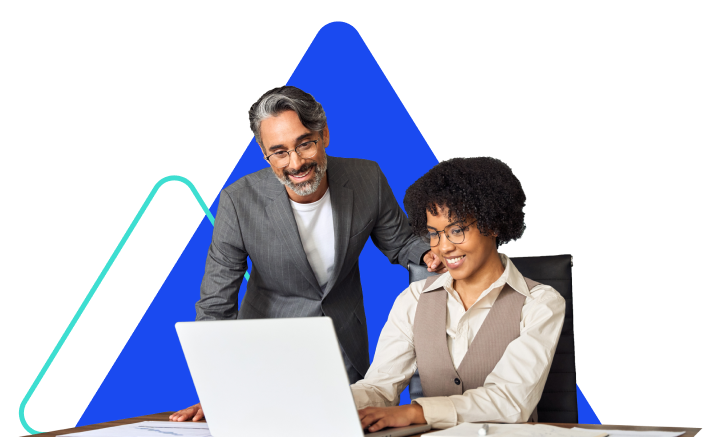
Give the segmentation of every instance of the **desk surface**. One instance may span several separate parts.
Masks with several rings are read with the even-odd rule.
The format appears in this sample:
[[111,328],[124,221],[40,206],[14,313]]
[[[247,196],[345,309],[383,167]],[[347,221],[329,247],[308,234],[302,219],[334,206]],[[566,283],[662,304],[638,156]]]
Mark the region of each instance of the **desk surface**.
[[[122,425],[146,421],[167,421],[171,411],[165,413],[161,413],[125,419],[97,424],[38,434],[38,436],[53,437],[73,432],[80,432],[100,429],[113,426]],[[684,428],[641,426],[607,425],[579,425],[581,427],[595,429],[613,429],[643,431],[652,431],[656,430],[665,431],[685,431],[684,437],[694,437],[701,428]],[[578,425],[575,424],[567,424],[547,423],[547,424],[561,427],[570,428]]]

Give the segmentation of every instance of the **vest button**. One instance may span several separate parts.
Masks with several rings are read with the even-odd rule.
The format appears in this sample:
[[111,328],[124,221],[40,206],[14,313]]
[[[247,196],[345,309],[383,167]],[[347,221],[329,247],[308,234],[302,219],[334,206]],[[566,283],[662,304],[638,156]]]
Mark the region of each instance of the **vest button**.
[[459,378],[455,378],[454,381],[454,382],[456,385],[460,385],[461,383],[461,382]]

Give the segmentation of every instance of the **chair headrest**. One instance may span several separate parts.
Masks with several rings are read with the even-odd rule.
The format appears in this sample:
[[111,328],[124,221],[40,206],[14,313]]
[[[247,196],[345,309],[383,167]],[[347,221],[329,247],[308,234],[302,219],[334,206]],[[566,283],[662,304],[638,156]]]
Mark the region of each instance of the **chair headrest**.
[[436,275],[436,273],[428,272],[427,267],[411,263],[408,265],[409,275],[409,279],[410,283],[418,281],[423,280],[430,276]]

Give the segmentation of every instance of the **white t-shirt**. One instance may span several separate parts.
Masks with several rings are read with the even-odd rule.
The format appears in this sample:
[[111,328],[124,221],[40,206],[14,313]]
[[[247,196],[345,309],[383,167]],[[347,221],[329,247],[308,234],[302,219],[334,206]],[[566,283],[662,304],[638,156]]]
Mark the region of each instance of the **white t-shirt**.
[[316,202],[303,204],[290,200],[291,205],[305,253],[321,288],[325,288],[333,272],[333,266],[335,257],[333,216],[329,190],[327,190],[323,197]]

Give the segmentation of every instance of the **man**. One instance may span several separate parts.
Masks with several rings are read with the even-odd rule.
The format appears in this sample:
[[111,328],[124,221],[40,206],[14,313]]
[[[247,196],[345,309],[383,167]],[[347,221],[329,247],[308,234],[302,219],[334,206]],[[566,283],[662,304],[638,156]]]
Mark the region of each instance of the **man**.
[[[328,157],[325,152],[330,138],[324,109],[312,96],[295,87],[287,86],[268,91],[249,109],[250,126],[270,168],[245,176],[222,191],[199,301],[196,305],[197,320],[327,316],[332,317],[351,384],[361,379],[369,367],[368,340],[358,264],[358,258],[369,236],[391,262],[401,264],[425,262],[430,270],[443,269],[442,263],[419,238],[413,235],[407,221],[378,165],[372,161]],[[203,419],[203,413],[198,404],[173,414],[169,419],[178,421]],[[248,255],[253,263],[245,297],[238,311],[238,291],[247,268]]]

